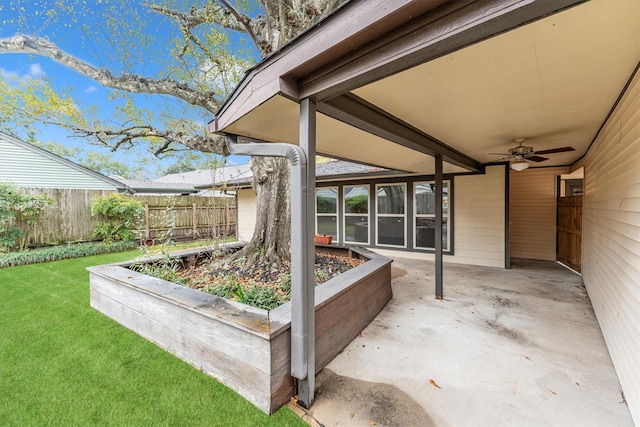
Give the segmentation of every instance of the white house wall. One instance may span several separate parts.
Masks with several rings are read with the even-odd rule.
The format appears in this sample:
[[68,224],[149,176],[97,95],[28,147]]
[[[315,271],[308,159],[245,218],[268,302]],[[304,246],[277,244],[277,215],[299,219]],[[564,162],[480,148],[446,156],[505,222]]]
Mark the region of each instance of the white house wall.
[[[457,176],[454,179],[453,195],[454,199],[454,255],[444,255],[442,259],[446,262],[484,266],[505,267],[505,165],[486,167],[486,174]],[[434,253],[429,253],[385,250],[377,248],[369,248],[373,251],[389,256],[395,256],[430,260],[434,260]]]
[[637,74],[618,105],[579,166],[584,166],[583,229],[582,270],[583,278],[624,392],[625,397],[636,425],[640,425],[640,73]]
[[99,190],[115,190],[116,186],[98,178],[45,156],[22,147],[0,138],[0,182],[7,182],[12,183],[19,187],[40,188],[76,189]]
[[558,167],[554,168],[531,168],[521,172],[510,171],[510,240],[510,256],[516,258],[556,261],[556,179],[557,175],[569,173],[569,167]]
[[238,217],[237,230],[237,240],[247,242],[251,239],[254,231],[256,220],[256,196],[254,191],[250,188],[246,189],[241,189],[237,191],[237,213]]

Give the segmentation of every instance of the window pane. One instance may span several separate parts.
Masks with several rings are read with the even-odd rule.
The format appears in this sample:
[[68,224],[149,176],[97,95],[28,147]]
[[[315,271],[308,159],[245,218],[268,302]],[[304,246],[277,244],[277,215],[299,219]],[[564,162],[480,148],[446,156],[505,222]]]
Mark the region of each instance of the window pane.
[[333,236],[334,240],[337,240],[337,223],[336,216],[317,216],[317,233],[320,234],[329,235]]
[[330,188],[320,188],[316,189],[317,207],[317,213],[337,213],[337,188],[332,187]]
[[378,244],[402,246],[405,246],[405,222],[403,217],[378,217]]
[[396,214],[403,215],[405,206],[405,185],[381,185],[377,187],[377,212],[380,214]]
[[351,187],[345,187],[345,213],[365,214],[368,213],[368,186],[355,186]]
[[[422,183],[415,186],[416,214],[435,214],[435,183]],[[448,182],[443,182],[443,212],[444,214],[448,213]]]
[[369,231],[368,230],[368,217],[358,216],[346,216],[345,219],[345,242],[359,242],[364,243],[368,242]]
[[423,184],[416,184],[415,188],[416,210],[416,214],[435,214],[435,184],[421,183]]
[[[435,218],[416,218],[416,247],[421,248],[435,248]],[[448,247],[447,242],[448,227],[447,218],[443,218],[443,249],[447,251]]]

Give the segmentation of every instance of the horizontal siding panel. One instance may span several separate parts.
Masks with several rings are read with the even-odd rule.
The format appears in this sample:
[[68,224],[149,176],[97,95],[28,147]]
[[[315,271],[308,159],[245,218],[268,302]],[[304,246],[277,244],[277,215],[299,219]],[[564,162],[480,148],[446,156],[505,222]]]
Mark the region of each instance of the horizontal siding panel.
[[493,252],[497,253],[502,254],[504,248],[503,241],[499,244],[483,243],[473,242],[456,242],[456,253],[462,252],[466,250],[469,250],[485,252]]
[[41,154],[32,151],[0,138],[0,181],[10,182],[20,187],[76,189],[115,190],[116,186],[89,174],[73,168],[66,164],[54,160]]
[[626,400],[635,423],[640,425],[640,335],[640,77],[637,73],[631,84],[583,160],[585,171],[585,187],[583,211],[583,278],[624,392]]
[[457,241],[460,246],[466,243],[475,244],[487,244],[498,245],[502,248],[501,251],[503,250],[504,244],[504,238],[500,236],[490,235],[486,236],[480,235],[476,235],[466,234],[459,237]]
[[504,225],[501,223],[501,227],[487,228],[462,227],[461,227],[456,221],[455,225],[457,238],[463,241],[467,236],[482,237],[496,237],[504,239],[504,235],[500,236],[499,233],[504,230]]

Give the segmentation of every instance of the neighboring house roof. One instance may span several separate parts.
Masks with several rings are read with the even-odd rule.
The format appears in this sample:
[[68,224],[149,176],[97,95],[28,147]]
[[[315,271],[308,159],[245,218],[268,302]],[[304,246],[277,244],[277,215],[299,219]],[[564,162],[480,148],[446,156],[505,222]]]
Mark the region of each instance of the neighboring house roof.
[[162,194],[187,195],[196,193],[199,191],[192,185],[184,184],[180,183],[160,182],[148,180],[136,180],[126,179],[116,175],[109,177],[126,185],[133,190],[134,194]]
[[235,186],[240,182],[244,182],[247,176],[251,179],[251,172],[249,163],[240,165],[233,165],[215,169],[201,170],[196,171],[171,174],[155,179],[154,182],[165,183],[177,183],[185,185],[191,185],[197,188],[208,188],[221,186],[225,184],[228,186]]
[[41,148],[35,146],[4,133],[0,132],[0,182],[9,182],[19,187],[46,188],[83,189],[130,191],[129,187],[118,181],[84,167]]

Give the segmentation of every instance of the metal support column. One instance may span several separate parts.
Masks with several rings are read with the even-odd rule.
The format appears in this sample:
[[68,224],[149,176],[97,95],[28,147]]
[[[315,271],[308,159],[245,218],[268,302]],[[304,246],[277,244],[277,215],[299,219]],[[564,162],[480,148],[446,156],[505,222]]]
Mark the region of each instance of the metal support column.
[[[304,325],[301,333],[306,337],[303,341],[305,348],[295,350],[303,353],[307,362],[302,366],[295,367],[303,371],[294,373],[293,356],[294,349],[292,347],[292,375],[298,379],[298,403],[308,409],[314,401],[315,375],[315,287],[314,276],[315,254],[314,234],[315,186],[316,125],[316,103],[307,98],[300,103],[300,136],[299,145],[306,157],[307,163],[306,178],[303,182],[301,212],[295,212],[292,208],[292,215],[299,215],[303,223],[303,230],[302,247],[298,248],[291,247],[292,252],[301,250],[303,283],[301,295],[292,295],[292,329],[294,324],[294,319],[300,319],[300,324]],[[294,304],[297,297],[303,304]],[[292,262],[292,275],[294,266]]]
[[435,160],[435,295],[436,299],[443,299],[443,258],[442,254],[443,248],[443,177],[443,160],[441,154],[436,154],[434,158]]

